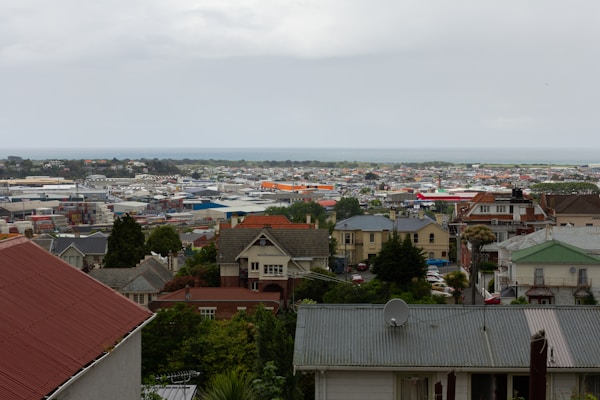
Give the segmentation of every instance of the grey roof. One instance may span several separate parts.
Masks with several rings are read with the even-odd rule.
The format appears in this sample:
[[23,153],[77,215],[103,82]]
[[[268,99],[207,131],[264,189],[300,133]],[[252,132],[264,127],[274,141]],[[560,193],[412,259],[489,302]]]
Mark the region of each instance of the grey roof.
[[163,289],[165,284],[173,278],[173,273],[154,257],[149,257],[141,262],[140,265],[134,268],[101,268],[90,271],[89,275],[106,285],[119,291],[125,293],[158,293]]
[[363,231],[382,231],[387,230],[391,231],[393,228],[393,221],[386,217],[378,215],[357,215],[343,220],[336,223],[335,230],[349,230],[354,231],[358,230]]
[[262,236],[266,237],[279,246],[293,258],[310,257],[319,258],[328,257],[329,253],[329,234],[327,229],[285,229],[263,228],[233,228],[231,229],[222,229],[220,233],[219,242],[219,255],[223,257],[219,259],[219,263],[232,263],[236,262],[236,258],[244,249]]
[[378,215],[360,215],[358,216],[354,216],[336,223],[335,230],[340,231],[348,230],[351,231],[372,231],[376,232],[385,231],[391,231],[395,228],[397,232],[417,232],[430,224],[437,224],[432,219],[426,216],[422,218],[398,218],[394,221],[384,216]]
[[588,226],[584,227],[564,226],[548,226],[544,228],[526,235],[516,236],[498,244],[498,248],[505,248],[509,250],[515,250],[522,249],[546,242],[550,240],[556,240],[574,246],[600,254],[600,227],[592,227]]
[[58,237],[54,240],[52,252],[58,255],[62,253],[68,248],[72,246],[77,248],[82,254],[89,255],[95,254],[100,255],[105,255],[107,250],[107,240],[108,236],[100,232],[94,234],[86,237]]
[[597,327],[600,316],[600,306],[501,306],[409,305],[409,315],[406,325],[391,328],[383,319],[384,305],[329,305],[317,304],[299,306],[294,354],[294,368],[300,370],[339,369],[378,369],[401,370],[429,369],[502,370],[528,370],[530,362],[530,347],[531,335],[544,328],[553,357],[552,362],[549,357],[548,368],[558,368],[586,370],[600,368],[600,331]]

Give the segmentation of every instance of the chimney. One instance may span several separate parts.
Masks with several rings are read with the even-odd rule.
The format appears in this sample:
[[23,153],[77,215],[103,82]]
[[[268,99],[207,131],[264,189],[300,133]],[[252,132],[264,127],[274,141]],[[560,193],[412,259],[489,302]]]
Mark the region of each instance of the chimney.
[[390,215],[390,220],[395,221],[396,221],[397,216],[396,213],[396,209],[395,207],[391,207],[389,217]]
[[191,300],[190,287],[191,286],[187,285],[185,287],[185,298],[184,296],[185,301],[187,301]]
[[238,223],[238,217],[236,213],[233,213],[231,217],[231,228],[235,228]]
[[312,215],[308,214],[306,216],[306,223],[310,225],[311,223],[311,216]]

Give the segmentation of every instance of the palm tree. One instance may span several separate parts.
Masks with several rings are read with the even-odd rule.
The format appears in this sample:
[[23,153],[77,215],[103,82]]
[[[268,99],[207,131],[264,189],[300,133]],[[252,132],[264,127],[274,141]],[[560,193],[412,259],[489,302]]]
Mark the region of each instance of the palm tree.
[[477,268],[481,258],[481,251],[484,245],[492,243],[497,239],[493,231],[486,225],[481,224],[469,226],[462,232],[462,238],[470,243],[472,248],[472,263],[470,284],[472,289],[472,295],[471,304],[475,304],[475,283]]
[[452,271],[445,275],[444,277],[448,286],[453,288],[454,290],[452,294],[455,300],[455,303],[458,304],[463,291],[469,284],[467,277],[465,273],[461,271]]
[[206,389],[202,390],[200,397],[204,400],[258,400],[257,393],[254,387],[252,375],[239,369],[237,369],[221,374],[215,375]]

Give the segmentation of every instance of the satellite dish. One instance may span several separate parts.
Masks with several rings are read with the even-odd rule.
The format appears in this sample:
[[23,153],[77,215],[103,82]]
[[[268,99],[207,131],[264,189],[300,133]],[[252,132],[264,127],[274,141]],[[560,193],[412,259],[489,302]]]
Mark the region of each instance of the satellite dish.
[[384,319],[387,324],[394,327],[403,325],[407,322],[409,315],[409,309],[407,304],[403,300],[399,299],[393,299],[388,301],[384,307]]

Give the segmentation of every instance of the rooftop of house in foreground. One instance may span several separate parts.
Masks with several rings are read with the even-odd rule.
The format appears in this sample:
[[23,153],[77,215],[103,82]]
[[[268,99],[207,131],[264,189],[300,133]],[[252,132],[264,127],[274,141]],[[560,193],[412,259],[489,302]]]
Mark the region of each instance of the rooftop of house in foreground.
[[588,371],[600,369],[600,331],[597,327],[600,316],[600,306],[547,306],[495,305],[473,306],[451,305],[408,305],[408,316],[403,326],[392,326],[384,317],[384,305],[359,304],[341,305],[316,304],[299,306],[294,355],[294,370],[316,371],[329,369],[362,370],[451,370],[488,371],[517,370],[528,371],[530,363],[530,344],[532,335],[544,329],[548,343],[548,368]]
[[151,317],[151,313],[39,247],[24,236],[0,241],[0,355],[0,399],[39,399],[45,397],[88,365],[101,357]]

